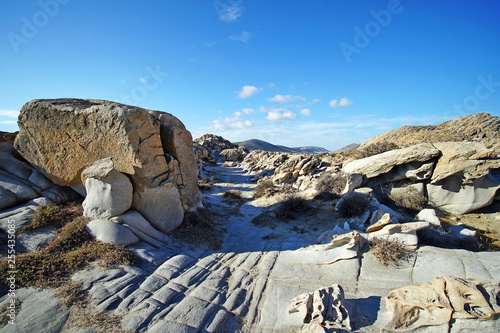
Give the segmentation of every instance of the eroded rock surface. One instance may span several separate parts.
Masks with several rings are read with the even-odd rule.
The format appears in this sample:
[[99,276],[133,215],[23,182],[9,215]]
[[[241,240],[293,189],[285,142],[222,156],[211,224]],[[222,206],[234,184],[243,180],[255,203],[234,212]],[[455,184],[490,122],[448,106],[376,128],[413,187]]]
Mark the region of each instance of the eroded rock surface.
[[[56,183],[81,189],[82,181],[82,172],[97,161],[106,158],[112,160],[114,169],[130,178],[133,186],[133,207],[144,215],[154,225],[164,231],[170,231],[181,223],[183,212],[194,208],[200,205],[201,199],[197,184],[197,169],[192,144],[192,137],[180,120],[170,114],[102,100],[62,99],[52,100],[33,100],[24,105],[20,112],[19,121],[20,132],[15,142],[16,149],[39,171]],[[164,205],[155,205],[155,210],[150,212],[151,198],[160,198],[168,203]],[[171,214],[170,209],[174,206],[175,214]],[[168,216],[170,221],[164,222]]]
[[316,290],[312,293],[300,295],[292,300],[288,310],[290,314],[298,312],[302,318],[303,323],[308,324],[302,330],[302,332],[328,332],[332,329],[338,329],[346,331],[351,331],[351,326],[349,314],[345,306],[344,290],[340,285],[336,284],[330,287]]
[[432,281],[416,286],[409,286],[392,291],[386,298],[386,308],[392,312],[392,319],[383,329],[393,332],[406,332],[415,330],[421,327],[446,325],[451,323],[452,319],[477,319],[481,320],[496,319],[500,314],[499,294],[500,290],[500,282],[482,282],[475,279],[466,279],[447,276],[436,278]]
[[496,154],[496,150],[486,148],[484,144],[479,142],[465,142],[459,143],[451,142],[435,143],[436,148],[440,150],[443,154],[436,164],[430,183],[426,186],[430,202],[438,207],[451,213],[460,214],[464,214],[489,205],[494,200],[497,191],[500,187],[500,160],[487,157]]

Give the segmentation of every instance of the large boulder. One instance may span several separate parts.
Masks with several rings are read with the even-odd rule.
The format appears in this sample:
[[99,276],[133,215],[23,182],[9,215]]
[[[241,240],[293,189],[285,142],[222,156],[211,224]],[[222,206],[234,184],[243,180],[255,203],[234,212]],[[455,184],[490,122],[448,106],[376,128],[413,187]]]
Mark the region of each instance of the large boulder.
[[493,149],[489,149],[479,142],[447,142],[434,144],[441,151],[442,156],[437,163],[430,182],[427,186],[427,191],[429,200],[433,205],[451,213],[460,214],[464,214],[489,205],[494,200],[497,191],[500,187],[500,160],[490,158],[497,156],[497,152]]
[[406,179],[417,181],[425,180],[431,177],[436,158],[440,155],[440,151],[431,144],[424,143],[401,149],[397,149],[347,163],[343,168],[343,172],[349,175],[356,174],[362,174],[366,178],[363,185],[368,186],[373,186]]
[[[182,222],[183,212],[201,206],[201,197],[197,184],[197,168],[192,145],[192,137],[180,120],[170,114],[103,100],[61,99],[52,100],[33,100],[24,105],[20,112],[19,121],[20,132],[15,142],[16,150],[38,170],[57,184],[81,189],[83,184],[82,172],[97,161],[106,158],[111,159],[115,170],[128,176],[132,182],[134,193],[132,206],[147,218],[154,226],[163,231],[172,230]],[[154,212],[141,210],[150,209],[151,205],[149,201],[154,196],[157,203]]]

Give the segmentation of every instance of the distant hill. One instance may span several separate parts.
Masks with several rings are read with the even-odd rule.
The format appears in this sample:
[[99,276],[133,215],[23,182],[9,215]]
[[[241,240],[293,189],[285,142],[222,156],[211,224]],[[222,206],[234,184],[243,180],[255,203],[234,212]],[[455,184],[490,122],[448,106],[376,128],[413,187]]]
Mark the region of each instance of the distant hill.
[[340,153],[345,152],[343,153],[349,152],[355,150],[361,146],[362,145],[355,143],[353,143],[341,148],[334,151],[332,152],[335,153]]
[[278,145],[275,145],[265,141],[256,139],[247,140],[242,142],[235,142],[240,146],[247,148],[249,150],[260,150],[274,152],[297,153],[309,154],[313,154],[325,152],[329,152],[325,148],[309,146],[305,147],[296,147],[292,148]]
[[425,142],[431,143],[453,141],[457,142],[466,141],[472,141],[489,139],[500,140],[500,118],[486,113],[478,113],[464,116],[435,125],[421,126],[403,126],[398,129],[383,133],[364,142],[361,147],[385,141],[389,143],[394,143],[400,146],[409,146]]

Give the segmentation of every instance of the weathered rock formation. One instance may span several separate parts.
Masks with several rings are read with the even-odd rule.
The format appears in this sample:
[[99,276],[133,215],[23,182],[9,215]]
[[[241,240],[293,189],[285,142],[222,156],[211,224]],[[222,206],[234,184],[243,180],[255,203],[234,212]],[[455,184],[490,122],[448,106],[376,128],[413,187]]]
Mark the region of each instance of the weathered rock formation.
[[332,330],[338,331],[339,330],[350,332],[351,326],[349,314],[345,306],[345,300],[343,288],[338,283],[330,287],[319,289],[311,293],[300,295],[293,299],[289,307],[289,314],[295,313],[299,313],[305,325],[301,332],[329,332]]
[[496,156],[500,153],[500,149],[487,149],[484,144],[477,142],[464,142],[460,143],[447,142],[443,143],[437,143],[433,145],[444,155],[438,160],[430,182],[427,186],[427,190],[430,202],[436,206],[451,213],[461,214],[473,211],[491,204],[495,197],[497,191],[500,187],[500,159],[491,159],[490,156]]
[[341,165],[336,160],[329,156],[318,157],[318,156],[298,154],[279,153],[275,153],[264,151],[252,151],[246,157],[240,165],[240,167],[247,171],[256,175],[254,180],[263,179],[270,179],[276,184],[282,185],[291,184],[299,189],[304,190],[311,188],[314,178],[318,176],[322,172],[329,172],[338,171]]
[[435,125],[425,126],[402,126],[401,128],[384,133],[374,137],[360,145],[363,147],[380,142],[396,143],[399,146],[409,146],[422,143],[427,143],[448,142],[453,141],[457,142],[468,141],[496,141],[500,140],[500,118],[486,113],[479,113],[461,117]]
[[392,319],[384,329],[391,332],[407,332],[416,330],[421,327],[446,325],[446,330],[453,319],[474,319],[485,320],[498,318],[500,314],[499,296],[500,292],[500,282],[483,282],[473,279],[464,279],[453,277],[436,277],[433,281],[417,286],[408,286],[392,291],[386,298],[386,308],[392,312]]
[[212,134],[206,134],[198,138],[193,141],[193,145],[196,157],[199,159],[205,159],[211,157],[214,161],[217,160],[220,154],[223,150],[230,149],[238,149],[238,145],[234,144],[220,136]]
[[342,170],[350,179],[359,180],[348,187],[345,191],[351,191],[358,186],[366,186],[378,189],[383,186],[391,190],[393,194],[398,191],[399,182],[409,185],[419,193],[427,197],[432,205],[451,213],[464,214],[486,206],[492,203],[500,186],[500,158],[500,148],[498,144],[488,149],[482,142],[444,142],[434,144],[424,143],[401,149],[394,150],[347,163]]
[[376,155],[350,162],[343,167],[344,174],[360,174],[364,175],[366,179],[363,184],[367,186],[374,186],[405,179],[416,181],[426,180],[430,178],[434,166],[435,160],[442,153],[431,144],[419,144],[408,148],[392,150]]
[[106,178],[86,177],[84,171],[98,161],[104,159],[112,161],[112,171],[108,174],[114,177],[119,173],[129,178],[133,187],[132,208],[140,212],[153,226],[164,232],[172,230],[182,222],[184,211],[194,209],[201,204],[201,196],[198,189],[196,160],[193,151],[191,135],[179,119],[170,114],[101,100],[63,99],[33,100],[24,105],[20,112],[19,121],[20,132],[15,142],[16,150],[39,171],[59,185],[71,186],[84,194],[83,187],[84,183],[94,193],[95,184],[109,186],[107,193],[112,193],[114,188]]

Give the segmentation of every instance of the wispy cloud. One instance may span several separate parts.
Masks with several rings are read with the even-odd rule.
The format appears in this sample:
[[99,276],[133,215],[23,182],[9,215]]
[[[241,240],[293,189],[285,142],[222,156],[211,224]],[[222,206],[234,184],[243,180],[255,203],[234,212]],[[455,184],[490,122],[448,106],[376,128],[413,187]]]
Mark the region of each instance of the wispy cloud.
[[254,114],[255,112],[255,110],[251,108],[243,108],[242,111],[243,113],[248,115],[249,114]]
[[0,110],[0,116],[12,118],[18,118],[19,115],[19,111],[7,110]]
[[301,114],[305,116],[310,116],[312,115],[312,111],[310,109],[306,108],[305,108],[301,110],[300,113]]
[[353,104],[353,102],[344,97],[339,100],[335,99],[334,99],[329,103],[330,107],[335,108],[341,107],[345,107]]
[[17,125],[17,121],[11,120],[2,120],[1,119],[0,124],[11,125]]
[[270,102],[289,103],[299,100],[306,100],[301,96],[299,95],[295,96],[289,95],[291,94],[285,95],[278,94],[268,99]]
[[[219,16],[219,19],[224,22],[232,23],[236,22],[243,12],[243,7],[239,3],[230,5],[226,4],[221,1],[215,1],[214,4],[216,10]],[[235,1],[229,1],[232,2],[237,2]]]
[[139,81],[142,83],[145,83],[146,82],[145,78],[141,77],[140,79],[139,77]]
[[241,99],[246,99],[260,92],[262,90],[254,86],[243,86],[242,89],[238,92],[238,97]]
[[311,101],[307,103],[312,104],[314,104],[319,102],[321,100],[319,98],[315,98]]
[[242,42],[248,42],[253,36],[254,35],[247,31],[242,31],[241,33],[237,34],[232,34],[229,38],[232,40]]

